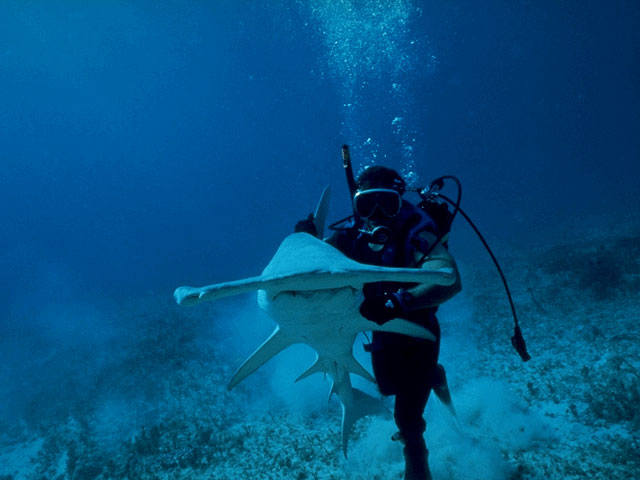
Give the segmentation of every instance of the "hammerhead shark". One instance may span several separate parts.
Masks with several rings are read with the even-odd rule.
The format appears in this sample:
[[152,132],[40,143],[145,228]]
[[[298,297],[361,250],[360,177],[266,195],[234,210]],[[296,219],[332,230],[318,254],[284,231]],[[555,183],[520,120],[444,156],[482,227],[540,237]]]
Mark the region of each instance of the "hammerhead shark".
[[421,268],[393,268],[362,264],[348,258],[337,249],[321,240],[328,205],[329,191],[327,187],[322,195],[314,220],[320,238],[306,233],[294,233],[284,239],[270,262],[259,276],[197,288],[185,286],[175,289],[174,297],[179,305],[191,305],[258,290],[258,304],[277,324],[275,330],[237,370],[227,386],[230,390],[277,354],[293,344],[305,343],[316,351],[316,361],[295,380],[297,381],[316,373],[323,373],[329,376],[332,382],[329,396],[336,394],[342,406],[342,448],[346,458],[349,434],[355,422],[364,416],[383,412],[385,408],[381,401],[352,386],[350,374],[356,374],[374,383],[376,379],[353,357],[353,346],[358,333],[366,331],[382,331],[403,334],[435,341],[433,333],[417,324],[401,319],[394,319],[380,326],[360,316],[359,307],[363,299],[362,288],[365,283],[382,281],[407,282],[436,285],[451,285],[455,279],[454,271],[447,268],[436,270]]

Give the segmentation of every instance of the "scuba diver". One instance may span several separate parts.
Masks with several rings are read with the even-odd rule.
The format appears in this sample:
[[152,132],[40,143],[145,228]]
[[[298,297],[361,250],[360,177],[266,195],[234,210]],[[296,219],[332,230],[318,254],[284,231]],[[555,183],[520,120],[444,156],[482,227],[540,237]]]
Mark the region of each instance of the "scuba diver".
[[[385,396],[395,395],[394,418],[399,431],[392,439],[404,442],[405,480],[431,480],[428,464],[428,452],[424,438],[426,424],[423,414],[432,389],[440,397],[450,399],[444,369],[438,362],[440,339],[440,329],[436,314],[439,305],[461,291],[460,277],[455,261],[447,249],[447,237],[451,216],[446,208],[430,213],[403,198],[407,189],[406,182],[395,170],[382,166],[373,166],[364,170],[355,181],[351,175],[350,188],[355,214],[332,225],[334,232],[326,241],[348,257],[361,263],[382,266],[438,269],[450,268],[455,272],[456,280],[451,286],[431,286],[391,282],[378,282],[366,284],[363,289],[364,299],[360,307],[361,316],[380,325],[394,318],[406,319],[430,330],[437,339],[433,341],[387,332],[373,332],[371,343],[364,347],[372,356],[373,371],[381,394]],[[297,223],[294,231],[317,234],[311,217]]]

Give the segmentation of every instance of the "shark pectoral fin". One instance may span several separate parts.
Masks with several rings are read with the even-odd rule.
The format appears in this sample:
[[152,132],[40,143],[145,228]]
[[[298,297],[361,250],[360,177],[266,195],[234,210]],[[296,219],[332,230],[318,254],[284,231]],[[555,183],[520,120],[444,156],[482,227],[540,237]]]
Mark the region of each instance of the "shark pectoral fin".
[[457,276],[453,268],[449,267],[444,267],[436,270],[440,273],[440,277],[437,282],[434,282],[434,285],[439,284],[439,285],[448,286],[453,284],[456,280]]
[[416,324],[407,320],[397,318],[389,321],[381,325],[375,325],[370,329],[373,331],[380,331],[403,334],[414,337],[421,338],[433,341],[436,341],[436,338],[431,331],[426,328]]
[[278,353],[290,346],[294,343],[289,336],[283,335],[277,326],[271,335],[238,369],[231,379],[227,388],[231,390],[239,383],[255,371]]
[[355,423],[359,419],[369,415],[374,415],[378,414],[389,415],[389,410],[382,400],[372,397],[356,388],[353,388],[351,397],[349,402],[342,404],[343,411],[342,426],[342,441],[343,453],[346,459],[347,457],[348,439]]
[[198,303],[200,300],[200,290],[196,288],[185,286],[179,287],[174,291],[174,298],[176,302],[180,305],[192,305]]
[[[191,305],[205,301],[214,301],[225,297],[243,294],[249,292],[255,291],[265,287],[268,282],[261,276],[257,276],[244,279],[216,284],[198,288],[185,286],[179,287],[174,291],[174,297],[177,303],[181,305]],[[278,277],[275,281],[282,281]]]

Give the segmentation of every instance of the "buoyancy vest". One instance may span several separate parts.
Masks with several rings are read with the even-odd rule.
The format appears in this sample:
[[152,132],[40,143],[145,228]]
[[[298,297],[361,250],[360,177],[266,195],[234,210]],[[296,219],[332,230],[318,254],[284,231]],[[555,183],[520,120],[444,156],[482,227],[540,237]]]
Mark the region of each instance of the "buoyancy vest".
[[[419,207],[407,201],[403,201],[401,209],[397,216],[393,217],[389,225],[393,234],[389,242],[377,251],[369,246],[370,237],[361,231],[363,227],[362,219],[355,218],[351,220],[347,227],[337,232],[327,241],[352,259],[365,264],[394,267],[417,267],[414,252],[427,252],[430,246],[427,241],[418,236],[423,232],[430,232],[439,238],[440,231],[435,221]],[[363,290],[365,297],[379,295],[385,292],[392,292],[402,289],[411,289],[416,283],[384,282],[375,282],[364,285]],[[436,307],[431,307],[410,312],[407,319],[428,327],[435,319]]]

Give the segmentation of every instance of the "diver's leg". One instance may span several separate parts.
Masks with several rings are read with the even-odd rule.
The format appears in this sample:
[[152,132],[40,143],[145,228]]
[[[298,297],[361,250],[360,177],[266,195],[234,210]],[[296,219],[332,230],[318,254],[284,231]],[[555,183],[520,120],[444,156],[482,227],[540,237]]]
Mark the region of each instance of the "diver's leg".
[[416,443],[406,443],[403,452],[405,460],[405,471],[403,480],[432,480],[428,462],[428,451],[426,447],[424,439],[421,437]]
[[431,392],[437,370],[440,341],[440,327],[434,316],[431,328],[436,334],[436,342],[413,342],[407,352],[405,357],[408,361],[405,367],[409,381],[403,383],[403,387],[397,391],[394,412],[395,420],[405,444],[404,450],[405,462],[405,480],[432,480],[428,464],[428,451],[425,444],[424,435],[426,424],[423,414]]
[[423,435],[426,427],[426,423],[423,417],[424,410],[431,390],[428,386],[400,392],[396,395],[394,417],[404,443],[405,471],[404,480],[430,480],[431,476],[428,467],[428,453]]

